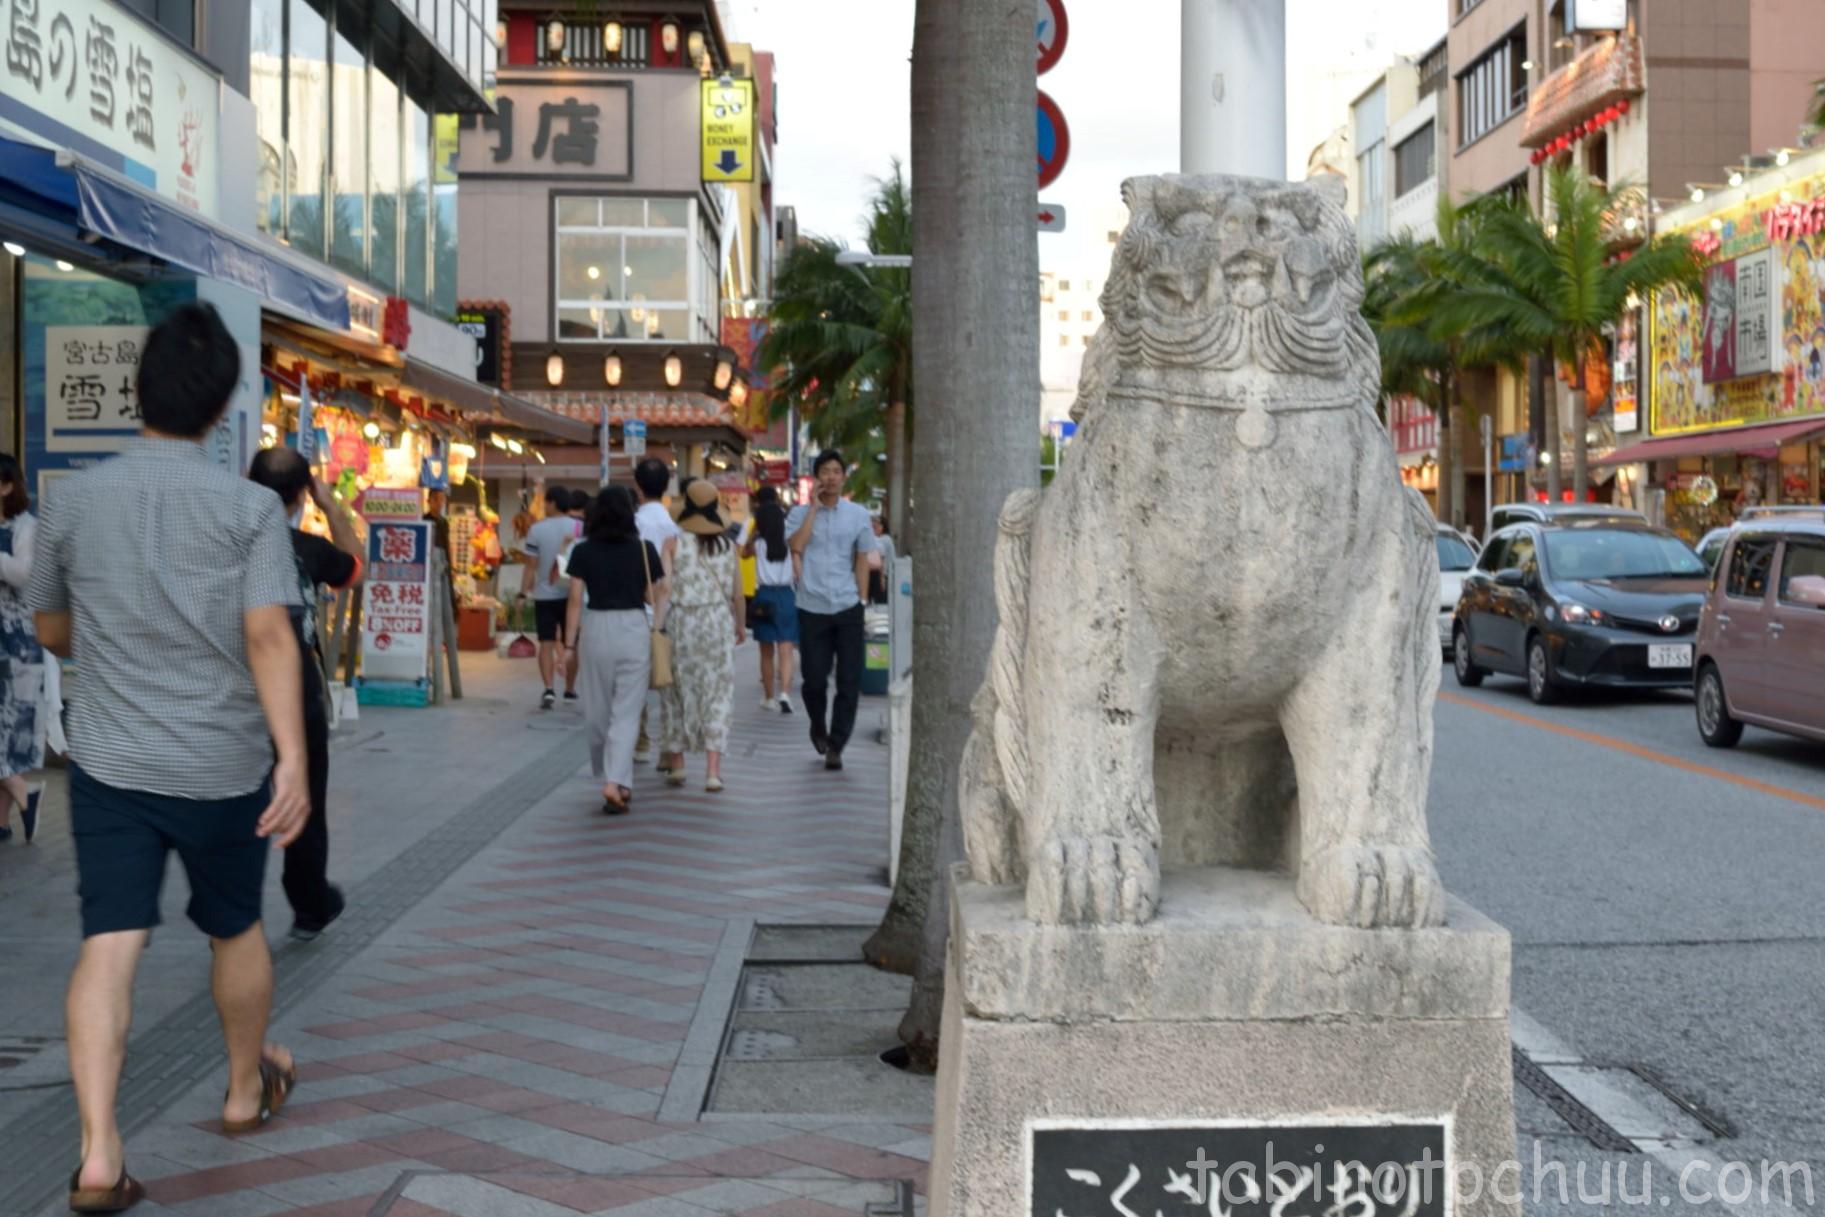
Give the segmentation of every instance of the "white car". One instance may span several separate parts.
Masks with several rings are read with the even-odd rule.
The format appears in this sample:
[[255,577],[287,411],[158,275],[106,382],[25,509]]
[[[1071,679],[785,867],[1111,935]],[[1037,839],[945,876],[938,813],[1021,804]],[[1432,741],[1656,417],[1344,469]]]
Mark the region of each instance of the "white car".
[[1435,540],[1440,571],[1440,607],[1438,617],[1439,639],[1444,657],[1451,657],[1453,620],[1465,578],[1475,564],[1478,551],[1474,540],[1441,523],[1437,528]]

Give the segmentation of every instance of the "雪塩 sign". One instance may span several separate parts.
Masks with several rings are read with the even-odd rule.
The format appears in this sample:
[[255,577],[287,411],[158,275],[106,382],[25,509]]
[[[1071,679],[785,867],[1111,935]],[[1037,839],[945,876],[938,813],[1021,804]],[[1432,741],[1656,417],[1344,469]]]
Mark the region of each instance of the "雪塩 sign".
[[703,80],[701,87],[702,180],[707,183],[752,182],[754,178],[754,82],[750,79]]

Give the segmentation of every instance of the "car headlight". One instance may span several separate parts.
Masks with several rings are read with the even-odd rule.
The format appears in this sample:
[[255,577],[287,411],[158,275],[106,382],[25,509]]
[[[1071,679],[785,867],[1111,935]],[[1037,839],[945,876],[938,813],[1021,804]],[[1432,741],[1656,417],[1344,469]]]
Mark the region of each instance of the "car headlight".
[[1559,604],[1559,611],[1566,623],[1577,625],[1600,625],[1604,623],[1605,617],[1602,611],[1574,602],[1566,601]]

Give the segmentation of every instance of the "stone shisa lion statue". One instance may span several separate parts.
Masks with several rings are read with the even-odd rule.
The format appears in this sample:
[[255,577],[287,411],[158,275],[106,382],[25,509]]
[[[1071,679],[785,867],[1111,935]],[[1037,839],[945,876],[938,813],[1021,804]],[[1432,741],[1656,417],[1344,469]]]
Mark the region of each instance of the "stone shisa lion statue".
[[1028,917],[1043,924],[1144,924],[1158,908],[1162,868],[1230,866],[1288,870],[1305,909],[1322,921],[1365,928],[1438,926],[1447,904],[1431,855],[1425,812],[1439,671],[1434,521],[1422,498],[1401,485],[1390,443],[1373,409],[1379,390],[1377,345],[1359,312],[1364,290],[1356,243],[1338,190],[1241,178],[1156,176],[1124,184],[1132,218],[1115,253],[1078,400],[1079,438],[1052,487],[1011,496],[1001,514],[995,581],[1001,623],[964,758],[962,812],[971,876],[986,884],[1024,884]]

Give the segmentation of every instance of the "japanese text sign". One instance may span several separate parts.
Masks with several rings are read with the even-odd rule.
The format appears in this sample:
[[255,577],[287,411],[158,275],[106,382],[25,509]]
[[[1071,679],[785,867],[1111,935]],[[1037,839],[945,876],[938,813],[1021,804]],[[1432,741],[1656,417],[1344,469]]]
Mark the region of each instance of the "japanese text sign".
[[416,521],[421,518],[424,508],[419,490],[374,487],[367,490],[363,496],[361,510],[363,517],[371,521]]
[[754,82],[748,79],[726,81],[704,80],[701,86],[702,181],[716,183],[754,181]]
[[1318,1123],[1310,1126],[1150,1126],[1036,1123],[1030,1134],[1030,1217],[1425,1217],[1448,1217],[1448,1136],[1443,1120],[1365,1124]]
[[112,326],[46,326],[45,447],[48,452],[113,452],[141,429],[142,421],[135,388],[140,353],[149,330],[145,326],[120,325]]
[[495,114],[464,114],[461,119],[458,160],[462,177],[586,176],[598,180],[631,180],[632,86],[628,81],[590,80],[557,84],[503,76],[495,92]]
[[432,587],[430,578],[431,524],[422,521],[376,522],[369,529],[367,574],[363,617],[362,676],[370,680],[416,681],[426,678]]
[[218,210],[215,165],[220,84],[216,76],[126,9],[107,0],[0,0],[0,94],[19,101],[48,121],[41,126],[28,116],[17,121],[47,138],[88,152],[69,137],[71,132],[121,159],[108,165],[179,203],[214,217]]

